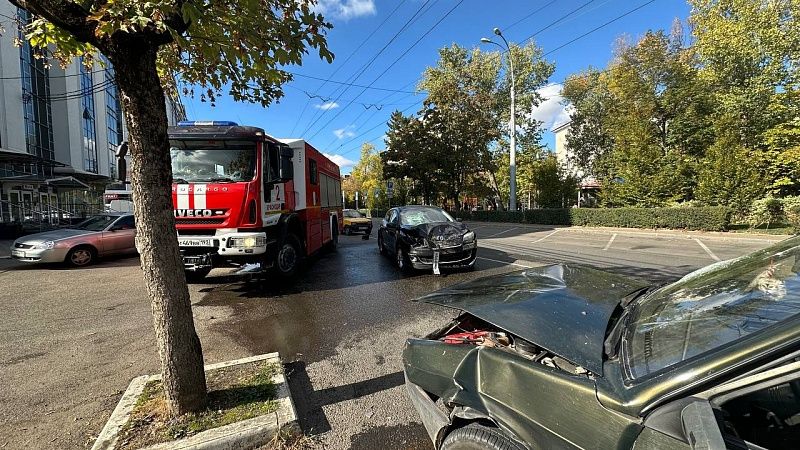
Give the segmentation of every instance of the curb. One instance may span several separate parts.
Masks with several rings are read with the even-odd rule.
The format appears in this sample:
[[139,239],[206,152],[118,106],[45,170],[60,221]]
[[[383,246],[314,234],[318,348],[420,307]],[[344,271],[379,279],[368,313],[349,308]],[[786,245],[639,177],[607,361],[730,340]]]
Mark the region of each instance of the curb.
[[[280,405],[275,412],[224,426],[211,429],[183,439],[154,445],[143,450],[190,449],[198,450],[245,449],[254,448],[267,443],[281,430],[287,427],[297,427],[297,415],[278,352],[207,365],[203,368],[206,372],[211,370],[259,361],[265,361],[280,364],[281,370],[271,380],[277,387],[275,400]],[[92,450],[110,450],[115,448],[119,432],[126,423],[138,399],[148,382],[162,379],[160,375],[144,375],[133,379],[92,447]]]

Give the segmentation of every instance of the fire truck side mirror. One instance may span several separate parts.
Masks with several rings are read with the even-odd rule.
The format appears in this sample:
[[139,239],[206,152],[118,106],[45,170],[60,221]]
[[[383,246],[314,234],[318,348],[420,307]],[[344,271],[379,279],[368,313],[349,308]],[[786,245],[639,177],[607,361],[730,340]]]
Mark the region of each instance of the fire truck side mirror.
[[280,154],[279,177],[281,182],[286,182],[292,180],[294,171],[292,159],[294,152],[290,147],[286,146],[280,146]]

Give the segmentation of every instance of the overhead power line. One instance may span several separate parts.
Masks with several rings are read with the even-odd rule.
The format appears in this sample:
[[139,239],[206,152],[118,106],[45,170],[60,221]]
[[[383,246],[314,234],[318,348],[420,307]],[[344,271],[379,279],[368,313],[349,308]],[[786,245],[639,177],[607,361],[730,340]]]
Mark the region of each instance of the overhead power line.
[[[378,30],[382,29],[383,26],[407,0],[401,0],[385,19],[365,38],[361,42],[348,56],[343,63],[342,62],[329,77],[330,79],[337,74],[342,68],[346,66],[348,62]],[[306,102],[292,129],[290,134],[293,135],[296,128],[302,119],[312,99],[310,97]],[[328,83],[333,81],[327,78],[318,88],[319,91]],[[293,75],[310,78],[318,78],[294,73]]]
[[645,3],[622,14],[604,23],[557,47],[543,54],[543,56],[547,56],[591,34],[639,10],[650,4],[655,2],[655,0],[650,0]]
[[534,10],[534,11],[520,19],[502,29],[504,33],[505,32],[531,17],[535,14],[541,11],[556,2],[558,0],[552,0],[544,5]]
[[[370,87],[384,75],[417,45],[440,24],[455,11],[455,9],[462,4],[464,0],[460,0],[451,8],[434,24],[408,48],[377,76],[369,85]],[[310,137],[312,138],[318,134],[334,120],[353,103],[351,102],[339,109],[338,112],[315,133]],[[365,88],[355,97],[357,98],[365,92],[367,88]]]
[[546,25],[535,32],[523,40],[523,42],[528,41],[532,39],[536,36],[557,24],[571,15],[579,11],[595,1],[596,0],[589,0],[583,4],[578,7],[571,10],[564,15]]
[[388,92],[403,93],[417,93],[414,91],[407,91],[388,88],[384,88],[364,85],[360,84],[350,83],[328,79],[302,74],[286,71],[295,76],[312,79],[345,86],[354,87],[360,87],[364,88],[367,87],[368,89]]
[[[412,24],[423,14],[427,12],[426,7],[432,0],[426,0],[417,10],[381,49],[365,64],[354,72],[347,82],[353,82],[362,76],[366,71],[395,40]],[[327,111],[322,111],[322,113],[313,117],[311,123],[306,127],[302,133],[303,137],[307,134]],[[336,101],[346,92],[349,87],[345,87],[339,95]]]

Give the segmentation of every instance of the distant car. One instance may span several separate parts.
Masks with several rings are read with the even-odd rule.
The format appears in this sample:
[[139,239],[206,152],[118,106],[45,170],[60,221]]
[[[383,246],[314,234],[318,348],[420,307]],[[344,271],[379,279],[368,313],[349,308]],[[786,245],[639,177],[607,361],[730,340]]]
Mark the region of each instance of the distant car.
[[431,270],[438,275],[441,268],[460,268],[470,269],[474,267],[477,253],[477,239],[475,233],[440,208],[429,206],[406,206],[389,209],[378,231],[378,247],[381,254],[392,255],[399,269],[405,272],[415,269]]
[[100,257],[118,254],[135,253],[135,224],[133,215],[124,213],[106,213],[93,216],[78,224],[66,228],[24,236],[14,241],[11,247],[11,257],[22,262],[37,263],[65,263],[78,267],[90,265]]
[[421,339],[408,339],[402,355],[408,393],[437,449],[483,448],[512,450],[531,449],[780,449],[797,448],[800,441],[800,236],[737,259],[714,264],[661,288],[650,287],[646,281],[580,266],[554,265],[470,281],[428,295],[418,300],[459,310],[461,314],[449,324]]
[[366,217],[359,211],[351,209],[343,209],[343,231],[345,235],[351,235],[354,233],[363,233],[367,235],[371,234],[372,228],[373,227],[371,219]]

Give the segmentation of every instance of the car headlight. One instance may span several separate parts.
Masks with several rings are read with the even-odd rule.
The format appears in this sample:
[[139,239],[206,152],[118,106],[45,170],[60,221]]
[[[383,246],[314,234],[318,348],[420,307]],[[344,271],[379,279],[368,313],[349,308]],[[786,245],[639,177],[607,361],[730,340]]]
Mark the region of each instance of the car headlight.
[[34,245],[33,249],[50,249],[54,248],[55,244],[55,242],[51,240],[52,241],[45,241]]
[[474,241],[476,236],[475,235],[474,231],[469,231],[463,235],[463,242],[466,243],[472,242]]

